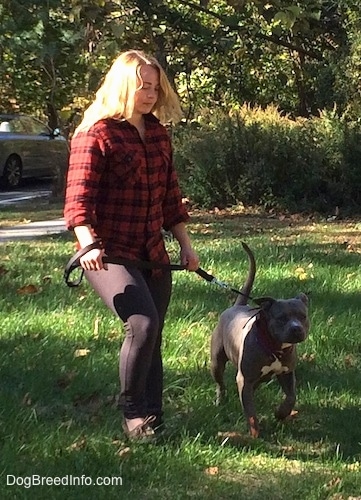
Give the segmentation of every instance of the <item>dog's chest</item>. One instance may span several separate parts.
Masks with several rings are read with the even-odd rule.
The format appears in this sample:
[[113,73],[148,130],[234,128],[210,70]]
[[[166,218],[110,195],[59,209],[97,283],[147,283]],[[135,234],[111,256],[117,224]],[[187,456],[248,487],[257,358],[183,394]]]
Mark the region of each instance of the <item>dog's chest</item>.
[[276,357],[272,362],[272,363],[268,365],[264,365],[261,369],[261,376],[263,377],[269,375],[279,375],[283,373],[287,373],[289,371],[289,367],[286,365],[282,364],[282,362]]

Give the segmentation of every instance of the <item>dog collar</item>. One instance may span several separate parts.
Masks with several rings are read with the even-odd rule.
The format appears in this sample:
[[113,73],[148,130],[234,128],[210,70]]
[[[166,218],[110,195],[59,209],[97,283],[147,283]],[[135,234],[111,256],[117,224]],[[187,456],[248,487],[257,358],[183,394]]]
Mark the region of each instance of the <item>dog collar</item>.
[[284,348],[282,348],[283,343],[275,340],[271,335],[269,331],[268,326],[265,314],[262,310],[257,314],[256,321],[257,334],[256,339],[259,344],[268,355],[274,359],[276,358],[280,360],[282,359],[283,355],[293,348],[293,345],[290,345]]

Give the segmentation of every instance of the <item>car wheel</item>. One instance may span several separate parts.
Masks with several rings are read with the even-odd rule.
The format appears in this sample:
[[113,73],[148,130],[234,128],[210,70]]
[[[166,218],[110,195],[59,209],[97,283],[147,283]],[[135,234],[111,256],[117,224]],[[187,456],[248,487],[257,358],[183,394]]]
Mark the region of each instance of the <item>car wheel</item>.
[[11,188],[15,188],[19,186],[21,182],[22,176],[22,163],[20,158],[15,155],[10,155],[6,161],[3,173],[2,179],[4,187]]

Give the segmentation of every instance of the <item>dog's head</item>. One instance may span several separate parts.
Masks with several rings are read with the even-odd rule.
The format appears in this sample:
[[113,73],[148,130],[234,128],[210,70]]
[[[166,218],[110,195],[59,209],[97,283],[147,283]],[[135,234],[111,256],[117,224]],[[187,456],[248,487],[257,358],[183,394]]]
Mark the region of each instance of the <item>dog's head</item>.
[[295,297],[290,299],[281,299],[277,300],[270,297],[265,297],[254,299],[264,313],[270,335],[277,341],[281,343],[288,343],[295,344],[305,340],[309,332],[310,324],[308,313],[308,297],[302,293]]

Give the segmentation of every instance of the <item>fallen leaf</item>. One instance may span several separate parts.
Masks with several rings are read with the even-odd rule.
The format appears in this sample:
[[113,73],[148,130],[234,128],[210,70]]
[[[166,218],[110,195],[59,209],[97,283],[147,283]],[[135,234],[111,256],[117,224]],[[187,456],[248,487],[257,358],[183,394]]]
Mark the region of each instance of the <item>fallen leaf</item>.
[[243,445],[250,444],[253,440],[253,439],[249,434],[245,435],[235,431],[230,431],[226,432],[218,432],[217,436],[221,441],[221,445],[223,446],[228,442],[229,442],[234,445]]
[[74,357],[85,357],[90,353],[90,349],[84,348],[80,348],[82,349],[76,349],[74,352]]
[[78,451],[85,448],[87,444],[86,439],[85,437],[84,437],[77,441],[76,441],[66,448],[67,451]]
[[99,330],[100,318],[98,317],[96,317],[94,322],[94,326],[93,335],[96,339],[99,337]]
[[123,458],[127,456],[131,453],[131,451],[130,447],[125,447],[127,448],[121,448],[117,450],[116,455]]
[[333,478],[325,485],[326,490],[327,489],[334,489],[335,487],[339,487],[342,482],[341,478],[337,477]]
[[214,466],[213,467],[209,467],[204,470],[205,474],[209,475],[213,475],[213,476],[218,474],[219,472],[219,471],[218,467]]
[[41,289],[36,286],[32,284],[27,284],[29,285],[25,285],[17,290],[17,292],[19,295],[23,295],[34,294],[38,293]]
[[297,268],[296,268],[295,272],[296,278],[297,276],[299,280],[303,280],[307,279],[307,274],[304,269],[305,268],[299,267]]

